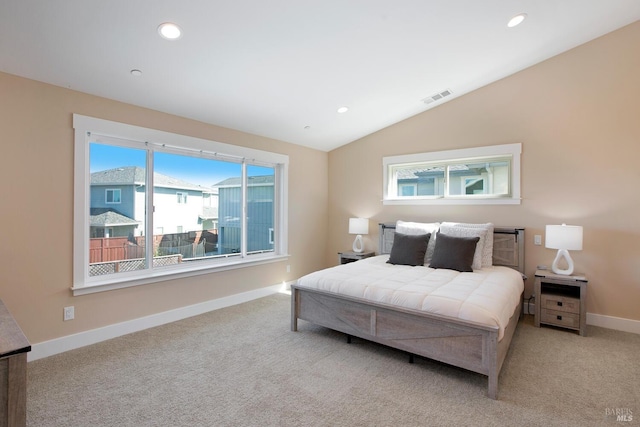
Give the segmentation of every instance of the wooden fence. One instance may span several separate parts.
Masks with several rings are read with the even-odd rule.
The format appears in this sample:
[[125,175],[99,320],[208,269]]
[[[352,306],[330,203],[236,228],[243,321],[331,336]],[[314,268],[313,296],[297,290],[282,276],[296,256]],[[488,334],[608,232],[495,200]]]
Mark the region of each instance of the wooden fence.
[[[140,258],[145,258],[145,242],[144,237],[134,238],[135,244],[126,237],[113,237],[109,238],[90,238],[90,263],[106,262]],[[155,246],[159,240],[154,235],[154,240],[158,240],[154,244]]]
[[[108,262],[145,258],[145,240],[144,236],[133,237],[90,238],[90,264],[104,262]],[[203,256],[205,252],[209,252],[217,246],[218,237],[217,230],[205,230],[193,232],[158,235],[153,235],[154,255],[158,255],[160,247],[164,249],[160,255],[166,255],[177,252],[170,250],[174,248],[187,247],[193,245],[192,256]],[[184,250],[180,250],[184,256],[188,256]]]

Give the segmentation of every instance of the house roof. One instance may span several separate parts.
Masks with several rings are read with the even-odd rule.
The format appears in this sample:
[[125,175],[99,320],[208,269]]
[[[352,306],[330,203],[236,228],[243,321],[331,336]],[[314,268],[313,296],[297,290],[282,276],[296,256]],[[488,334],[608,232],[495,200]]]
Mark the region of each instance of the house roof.
[[115,210],[111,208],[90,208],[90,226],[95,227],[118,226],[127,226],[140,224],[141,223],[119,213]]
[[[445,169],[444,166],[436,166],[432,167],[427,167],[429,168],[421,167],[412,169],[408,168],[404,169],[398,169],[397,174],[397,179],[414,179],[420,176],[441,175],[443,174]],[[458,172],[463,171],[468,171],[469,167],[466,165],[451,165],[449,170]]]
[[[91,173],[91,185],[145,185],[145,169],[137,166],[126,166]],[[195,184],[182,180],[161,174],[156,172],[154,175],[154,186],[159,187],[197,191],[211,193],[216,191],[212,188]]]
[[[248,186],[274,185],[274,175],[265,175],[263,176],[252,176],[248,177]],[[237,187],[241,185],[241,177],[232,177],[219,182],[213,185],[215,187]]]

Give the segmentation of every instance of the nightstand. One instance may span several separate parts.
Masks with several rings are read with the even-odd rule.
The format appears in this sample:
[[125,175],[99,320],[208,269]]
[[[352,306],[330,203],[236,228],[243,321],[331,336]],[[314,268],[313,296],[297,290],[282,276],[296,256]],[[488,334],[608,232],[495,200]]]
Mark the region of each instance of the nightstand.
[[559,275],[547,270],[536,270],[535,275],[534,289],[535,301],[535,326],[540,327],[541,323],[579,331],[580,336],[586,335],[586,298],[588,281],[585,276],[575,275],[569,276]]
[[339,264],[345,264],[363,259],[365,258],[372,257],[376,254],[373,251],[369,252],[362,252],[358,253],[351,251],[344,252],[338,252],[339,258]]

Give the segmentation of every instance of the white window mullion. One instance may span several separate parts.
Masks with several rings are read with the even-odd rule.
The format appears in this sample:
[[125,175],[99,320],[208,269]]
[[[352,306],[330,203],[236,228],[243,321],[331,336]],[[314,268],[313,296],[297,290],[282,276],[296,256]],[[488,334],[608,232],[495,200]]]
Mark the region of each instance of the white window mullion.
[[283,225],[281,210],[283,193],[281,188],[283,180],[283,165],[276,165],[274,172],[275,181],[274,186],[274,223],[273,221],[274,229],[273,237],[274,249],[277,253],[282,253],[283,248],[284,246],[281,238]]
[[288,252],[288,243],[287,239],[288,233],[288,212],[286,208],[288,205],[287,199],[288,177],[288,170],[286,164],[279,164],[276,168],[275,174],[278,185],[275,187],[276,193],[274,200],[277,204],[277,207],[274,213],[276,221],[276,240],[275,245],[276,253],[285,254]]
[[154,169],[153,160],[153,152],[151,149],[147,149],[147,155],[145,173],[145,197],[146,205],[144,221],[145,219],[145,265],[147,269],[152,270],[153,268],[154,244],[154,192],[154,174],[152,173]]
[[241,257],[246,259],[247,253],[247,243],[248,239],[247,226],[248,223],[247,218],[248,209],[247,204],[247,191],[248,185],[247,168],[247,164],[244,158],[242,163],[241,184],[241,250]]
[[450,176],[450,166],[451,165],[447,164],[444,169],[444,196],[445,198],[450,196],[450,181],[451,183]]

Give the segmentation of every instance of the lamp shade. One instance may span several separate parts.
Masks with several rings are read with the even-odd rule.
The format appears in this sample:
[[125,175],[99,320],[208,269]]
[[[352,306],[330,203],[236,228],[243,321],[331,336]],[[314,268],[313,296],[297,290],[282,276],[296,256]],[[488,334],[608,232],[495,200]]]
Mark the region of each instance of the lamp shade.
[[583,236],[583,226],[575,226],[563,224],[561,225],[547,225],[545,233],[545,247],[552,249],[577,250],[582,250]]
[[349,218],[349,234],[355,234],[359,235],[368,234],[369,228],[369,220],[366,218]]

